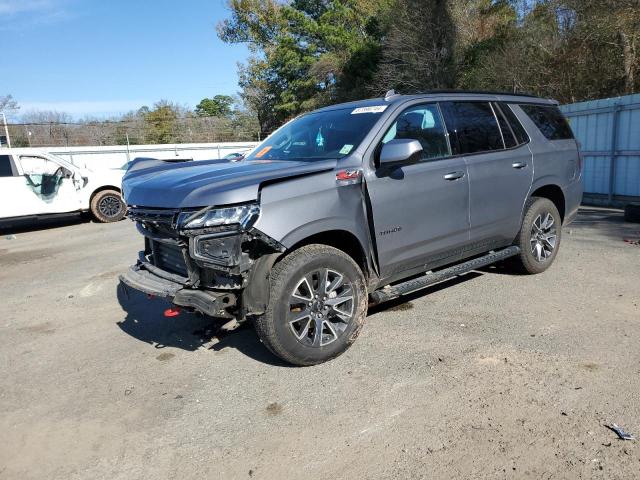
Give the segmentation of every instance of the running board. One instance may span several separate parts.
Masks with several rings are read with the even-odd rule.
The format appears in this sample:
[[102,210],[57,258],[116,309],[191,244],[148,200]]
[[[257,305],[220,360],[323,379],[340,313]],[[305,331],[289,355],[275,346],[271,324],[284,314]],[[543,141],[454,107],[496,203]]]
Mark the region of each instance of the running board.
[[516,246],[512,246],[501,250],[492,252],[487,254],[442,270],[428,273],[424,275],[393,286],[386,286],[385,288],[375,291],[371,295],[371,300],[373,304],[383,303],[414,292],[451,278],[468,273],[479,268],[486,266],[519,254],[520,248]]

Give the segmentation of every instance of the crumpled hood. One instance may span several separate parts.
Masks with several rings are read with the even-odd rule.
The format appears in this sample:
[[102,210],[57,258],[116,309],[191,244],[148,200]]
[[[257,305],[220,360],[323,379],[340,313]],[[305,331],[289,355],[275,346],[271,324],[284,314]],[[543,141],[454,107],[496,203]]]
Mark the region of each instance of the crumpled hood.
[[126,203],[131,206],[159,208],[185,208],[211,206],[240,203],[256,200],[261,182],[322,172],[335,168],[337,160],[299,161],[256,160],[233,163],[213,160],[178,163],[171,163],[159,161],[146,161],[133,164],[123,179],[123,192]]

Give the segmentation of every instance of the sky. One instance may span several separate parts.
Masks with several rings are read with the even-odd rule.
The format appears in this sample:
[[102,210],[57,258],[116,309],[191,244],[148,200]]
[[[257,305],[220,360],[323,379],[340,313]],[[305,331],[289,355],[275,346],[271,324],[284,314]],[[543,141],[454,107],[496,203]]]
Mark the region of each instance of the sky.
[[221,94],[233,95],[238,92],[237,63],[245,60],[249,54],[246,46],[225,44],[217,37],[215,28],[218,22],[231,15],[224,0],[0,0],[0,95],[11,94],[21,107],[19,113],[35,110],[54,110],[66,112],[77,118],[88,116],[109,117],[164,99],[193,107],[203,98]]

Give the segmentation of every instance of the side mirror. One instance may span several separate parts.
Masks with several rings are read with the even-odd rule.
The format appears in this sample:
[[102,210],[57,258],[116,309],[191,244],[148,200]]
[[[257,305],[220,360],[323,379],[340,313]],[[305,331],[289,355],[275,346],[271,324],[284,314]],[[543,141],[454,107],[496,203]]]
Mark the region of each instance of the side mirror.
[[62,168],[62,174],[63,178],[67,179],[71,179],[74,177],[74,173],[70,170],[64,167],[60,167]]
[[421,143],[417,140],[407,139],[394,139],[385,144],[382,148],[379,159],[380,165],[387,165],[402,162],[408,160],[415,155],[421,153],[423,150]]

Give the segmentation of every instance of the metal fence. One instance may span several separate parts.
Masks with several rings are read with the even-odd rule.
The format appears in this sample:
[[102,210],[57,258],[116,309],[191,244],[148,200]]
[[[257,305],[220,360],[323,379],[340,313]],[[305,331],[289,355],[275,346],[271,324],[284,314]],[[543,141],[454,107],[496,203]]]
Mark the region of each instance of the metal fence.
[[640,201],[640,94],[565,105],[560,108],[568,118],[579,141],[584,158],[584,166],[585,202],[599,205],[619,206],[627,203]]
[[6,128],[0,116],[0,145],[6,145],[8,135],[12,147],[59,147],[164,144],[235,142],[255,142],[264,137],[257,124],[243,118],[233,119],[194,115],[156,120],[149,120],[139,116],[131,119],[109,120],[84,120],[74,121],[67,115],[53,112],[51,121],[34,120],[8,121]]

